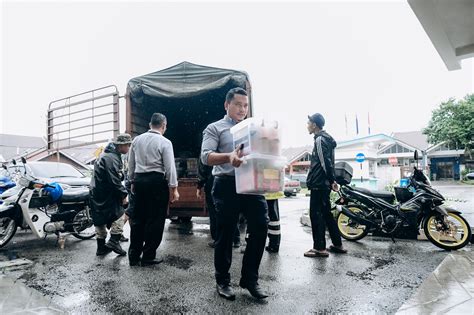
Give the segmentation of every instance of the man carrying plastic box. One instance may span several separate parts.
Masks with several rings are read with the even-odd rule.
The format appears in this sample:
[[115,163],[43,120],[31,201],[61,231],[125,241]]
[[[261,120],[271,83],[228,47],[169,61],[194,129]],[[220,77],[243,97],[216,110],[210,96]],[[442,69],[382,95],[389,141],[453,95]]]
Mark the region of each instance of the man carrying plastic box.
[[232,260],[232,249],[233,237],[239,218],[240,211],[246,217],[248,226],[247,228],[248,238],[242,264],[240,287],[248,289],[252,296],[261,299],[269,296],[258,284],[258,272],[266,241],[268,226],[267,204],[263,195],[254,195],[236,194],[235,171],[243,162],[241,148],[233,148],[233,138],[229,129],[246,118],[248,111],[248,99],[247,92],[241,88],[233,88],[227,93],[224,105],[226,112],[224,118],[207,126],[203,133],[203,140],[201,154],[201,159],[204,164],[214,166],[212,173],[215,177],[212,193],[215,203],[217,218],[217,233],[215,245],[215,274],[217,285],[217,291],[219,295],[229,300],[235,300],[235,294],[230,285],[230,275],[229,271]]

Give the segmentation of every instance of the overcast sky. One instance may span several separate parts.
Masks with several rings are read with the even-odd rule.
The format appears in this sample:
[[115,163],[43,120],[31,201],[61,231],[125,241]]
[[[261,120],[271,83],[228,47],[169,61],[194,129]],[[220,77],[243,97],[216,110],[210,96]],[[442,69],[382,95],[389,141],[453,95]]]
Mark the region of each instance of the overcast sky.
[[[367,135],[367,116],[370,111],[371,133],[420,130],[427,124],[433,108],[451,97],[460,98],[474,91],[472,60],[464,61],[462,70],[449,72],[406,1],[334,2],[264,3],[160,2],[50,2],[2,1],[1,36],[1,84],[0,133],[27,135],[45,135],[45,114],[50,101],[109,84],[116,84],[123,95],[128,79],[165,68],[184,61],[205,65],[247,71],[253,84],[254,115],[280,120],[284,128],[284,143],[285,147],[311,144],[312,138],[306,132],[307,115],[319,111],[326,117],[327,129],[338,141],[355,136],[355,114],[359,119],[360,135]],[[346,136],[345,118],[347,114],[349,129]]]

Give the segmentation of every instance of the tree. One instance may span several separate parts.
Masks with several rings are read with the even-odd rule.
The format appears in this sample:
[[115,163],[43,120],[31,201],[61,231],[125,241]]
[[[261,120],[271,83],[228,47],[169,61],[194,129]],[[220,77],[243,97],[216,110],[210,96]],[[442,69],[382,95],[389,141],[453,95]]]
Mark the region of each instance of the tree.
[[458,101],[452,98],[447,101],[440,104],[439,108],[433,110],[431,119],[425,129],[423,129],[423,133],[427,135],[430,143],[434,144],[446,141],[451,146],[456,146],[460,149],[464,149],[472,160],[472,152],[474,148],[474,94],[468,94],[462,99]]

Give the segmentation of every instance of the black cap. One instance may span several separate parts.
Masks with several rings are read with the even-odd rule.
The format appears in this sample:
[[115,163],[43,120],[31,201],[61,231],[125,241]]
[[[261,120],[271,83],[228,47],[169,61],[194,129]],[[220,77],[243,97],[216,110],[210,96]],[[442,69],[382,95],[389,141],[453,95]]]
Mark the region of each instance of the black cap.
[[308,117],[308,118],[311,122],[315,123],[321,130],[323,128],[325,124],[325,120],[323,116],[319,113],[316,113]]

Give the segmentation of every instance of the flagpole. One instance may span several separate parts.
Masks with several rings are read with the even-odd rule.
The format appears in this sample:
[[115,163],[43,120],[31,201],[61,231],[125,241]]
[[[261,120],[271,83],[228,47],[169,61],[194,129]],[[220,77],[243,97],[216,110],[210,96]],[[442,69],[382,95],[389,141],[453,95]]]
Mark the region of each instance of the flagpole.
[[356,122],[355,120],[356,126],[356,135],[359,135],[359,131],[358,118],[357,113],[356,116]]
[[368,123],[368,134],[370,135],[371,134],[370,121],[370,112],[368,112],[368,117],[367,115]]

